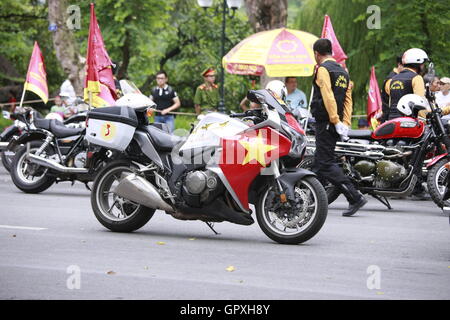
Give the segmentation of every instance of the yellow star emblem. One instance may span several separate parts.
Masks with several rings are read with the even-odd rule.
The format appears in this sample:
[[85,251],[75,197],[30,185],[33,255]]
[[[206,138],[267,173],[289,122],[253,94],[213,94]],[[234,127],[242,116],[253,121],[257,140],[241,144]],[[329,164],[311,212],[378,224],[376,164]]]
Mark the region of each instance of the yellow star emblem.
[[253,160],[255,160],[260,163],[264,167],[266,167],[265,154],[270,151],[277,148],[276,146],[265,144],[262,135],[262,131],[260,131],[257,137],[252,139],[249,141],[239,141],[242,146],[247,150],[247,153],[242,164],[243,166]]

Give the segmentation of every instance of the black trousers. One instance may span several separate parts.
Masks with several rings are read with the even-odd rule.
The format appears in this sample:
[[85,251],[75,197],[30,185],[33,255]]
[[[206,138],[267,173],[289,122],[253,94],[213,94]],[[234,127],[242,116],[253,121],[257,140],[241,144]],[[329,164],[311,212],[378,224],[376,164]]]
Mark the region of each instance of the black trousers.
[[340,141],[340,135],[337,133],[334,125],[328,122],[316,122],[316,148],[314,158],[313,172],[316,173],[321,181],[328,181],[338,188],[347,199],[350,204],[357,202],[361,198],[361,194],[356,189],[353,185],[350,180],[339,166],[334,152],[337,141]]

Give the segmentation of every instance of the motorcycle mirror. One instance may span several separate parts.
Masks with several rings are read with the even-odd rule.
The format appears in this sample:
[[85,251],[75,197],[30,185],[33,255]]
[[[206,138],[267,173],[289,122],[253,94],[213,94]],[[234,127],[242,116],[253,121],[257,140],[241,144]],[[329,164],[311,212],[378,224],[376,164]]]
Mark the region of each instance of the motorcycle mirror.
[[247,94],[247,99],[251,102],[259,104],[263,103],[265,101],[260,101],[260,100],[262,97],[257,94],[255,90],[249,90]]

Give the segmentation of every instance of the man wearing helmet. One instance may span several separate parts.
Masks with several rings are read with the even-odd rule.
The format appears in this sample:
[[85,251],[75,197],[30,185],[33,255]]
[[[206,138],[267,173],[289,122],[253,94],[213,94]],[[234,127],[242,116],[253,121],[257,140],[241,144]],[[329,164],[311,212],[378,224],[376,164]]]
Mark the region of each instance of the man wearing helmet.
[[402,116],[397,107],[399,101],[405,94],[415,94],[424,97],[425,95],[425,84],[422,76],[425,72],[425,64],[429,59],[425,51],[417,48],[412,48],[405,52],[402,57],[402,63],[404,67],[403,71],[393,77],[386,85],[386,93],[390,96],[389,113],[387,119],[390,120]]
[[319,66],[315,75],[313,83],[314,89],[314,93],[311,104],[312,113],[316,121],[316,149],[314,157],[314,170],[321,180],[328,180],[340,190],[349,202],[349,209],[343,212],[343,216],[351,216],[364,206],[367,202],[364,196],[358,192],[347,176],[343,172],[336,161],[334,152],[336,144],[338,140],[347,138],[348,128],[351,124],[352,104],[351,89],[349,75],[332,57],[332,45],[330,40],[326,39],[318,39],[313,46],[316,61]]

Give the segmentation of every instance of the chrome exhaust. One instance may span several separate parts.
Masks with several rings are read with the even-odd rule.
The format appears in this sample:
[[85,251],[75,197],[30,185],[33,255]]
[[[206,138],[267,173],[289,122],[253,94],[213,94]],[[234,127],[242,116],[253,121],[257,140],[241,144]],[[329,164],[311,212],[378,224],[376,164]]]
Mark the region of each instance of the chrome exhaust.
[[62,173],[73,174],[84,174],[88,173],[88,169],[84,168],[80,168],[68,167],[64,166],[57,162],[56,161],[41,157],[34,154],[29,153],[26,157],[30,162]]
[[2,151],[6,149],[7,149],[9,142],[0,142],[0,151]]
[[173,212],[174,210],[171,206],[164,201],[161,196],[157,190],[152,184],[142,177],[135,174],[129,173],[122,173],[121,179],[119,183],[112,191],[114,193],[119,196],[131,201],[147,207],[155,209],[160,209],[169,212]]

